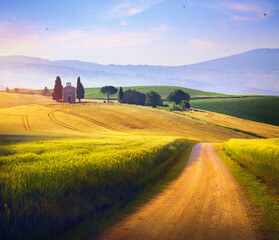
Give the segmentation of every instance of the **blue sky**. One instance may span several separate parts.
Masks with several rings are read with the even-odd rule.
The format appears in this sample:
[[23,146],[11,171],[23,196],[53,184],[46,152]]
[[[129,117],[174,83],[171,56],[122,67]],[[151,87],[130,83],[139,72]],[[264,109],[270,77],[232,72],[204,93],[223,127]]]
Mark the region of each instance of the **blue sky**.
[[258,48],[279,48],[279,0],[244,0],[240,1],[226,0],[222,1],[216,0],[125,0],[109,0],[105,1],[95,0],[47,0],[0,0],[0,55],[22,55],[46,58],[51,60],[74,59],[105,64],[141,64],[164,65],[184,65],[226,56]]

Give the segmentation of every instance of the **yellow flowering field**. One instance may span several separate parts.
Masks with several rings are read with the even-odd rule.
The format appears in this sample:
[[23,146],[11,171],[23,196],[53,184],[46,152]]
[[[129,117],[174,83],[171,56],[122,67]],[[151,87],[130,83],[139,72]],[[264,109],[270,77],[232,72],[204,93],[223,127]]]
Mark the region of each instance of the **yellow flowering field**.
[[223,145],[224,150],[252,173],[261,178],[269,185],[275,188],[279,193],[279,139],[252,140],[237,140],[233,139],[226,142]]

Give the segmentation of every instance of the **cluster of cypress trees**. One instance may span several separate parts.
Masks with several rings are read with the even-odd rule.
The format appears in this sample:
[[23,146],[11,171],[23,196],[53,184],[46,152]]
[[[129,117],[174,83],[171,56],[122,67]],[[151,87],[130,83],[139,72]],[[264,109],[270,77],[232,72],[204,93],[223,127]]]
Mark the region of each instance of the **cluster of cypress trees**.
[[[52,96],[53,100],[60,101],[62,101],[63,97],[63,92],[62,94],[63,88],[62,83],[60,78],[61,77],[57,76],[55,82],[54,90]],[[78,77],[77,81],[76,96],[80,103],[80,99],[83,99],[84,97],[84,88],[80,80],[80,77]]]

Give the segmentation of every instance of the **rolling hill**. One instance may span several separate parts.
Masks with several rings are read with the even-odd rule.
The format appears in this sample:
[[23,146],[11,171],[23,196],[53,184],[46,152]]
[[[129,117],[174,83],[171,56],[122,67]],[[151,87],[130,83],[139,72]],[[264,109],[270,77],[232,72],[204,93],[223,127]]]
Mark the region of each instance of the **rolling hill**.
[[265,123],[274,125],[279,126],[279,97],[250,97],[248,98],[240,98],[232,99],[234,98],[226,99],[215,99],[199,100],[191,101],[191,107],[205,110],[214,112],[228,115],[244,119]]
[[[10,104],[14,101],[14,107],[4,108],[0,108],[0,134],[54,136],[70,136],[101,137],[124,136],[130,137],[137,136],[168,136],[211,141],[218,141],[227,140],[233,138],[251,138],[251,136],[238,132],[210,125],[182,116],[162,110],[139,106],[124,104],[84,103],[78,104],[59,103],[52,101],[34,104],[38,100],[34,97],[34,102],[26,102],[26,106],[16,106],[18,102],[15,98],[6,99]],[[25,95],[21,95],[23,100],[30,101],[29,96]],[[4,103],[6,98],[2,97]],[[4,94],[0,92],[0,96]]]
[[144,85],[148,86],[161,85],[179,86],[212,92],[217,92],[229,94],[256,94],[279,95],[279,49],[257,49],[235,55],[204,62],[200,63],[182,66],[162,66],[140,65],[103,65],[94,63],[71,60],[50,61],[45,59],[21,56],[0,56],[0,79],[2,87],[37,88],[41,89],[45,86],[52,89],[57,75],[61,77],[63,84],[69,81],[74,85],[79,75],[85,87],[100,87],[105,85],[128,86]]
[[[229,95],[224,94],[209,92],[201,91],[193,89],[183,87],[171,86],[129,86],[127,87],[123,87],[123,91],[125,91],[129,89],[134,89],[140,92],[145,93],[152,90],[157,92],[157,93],[161,95],[162,98],[166,98],[170,92],[175,91],[173,90],[179,89],[183,90],[185,92],[189,93],[191,97],[225,97]],[[85,91],[85,98],[106,98],[106,95],[100,93],[100,88],[86,88]],[[117,98],[117,95],[115,95],[110,97],[111,99],[116,98]]]

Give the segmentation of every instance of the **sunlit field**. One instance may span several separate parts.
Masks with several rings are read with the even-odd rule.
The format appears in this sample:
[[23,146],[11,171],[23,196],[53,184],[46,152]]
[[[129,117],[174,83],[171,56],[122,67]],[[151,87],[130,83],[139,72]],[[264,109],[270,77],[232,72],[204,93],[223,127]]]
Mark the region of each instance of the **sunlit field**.
[[268,139],[266,140],[230,140],[222,144],[216,144],[216,147],[220,156],[224,161],[231,172],[235,179],[239,181],[241,185],[245,190],[249,198],[253,203],[256,209],[255,215],[258,215],[261,220],[261,225],[260,229],[264,239],[278,239],[279,227],[279,206],[278,204],[279,200],[278,196],[279,190],[279,139]]
[[81,104],[53,103],[51,104],[39,104],[0,109],[0,134],[34,135],[55,136],[94,136],[98,137],[103,136],[170,136],[189,138],[202,141],[221,141],[233,138],[251,138],[251,136],[230,130],[217,127],[182,116],[161,110],[138,106],[123,104],[113,104],[95,103]]
[[[182,153],[189,152],[194,142],[199,141],[215,141],[226,140],[232,137],[249,138],[247,135],[201,123],[176,114],[151,108],[120,104],[88,103],[75,104],[57,103],[48,98],[44,98],[50,103],[43,103],[35,104],[36,98],[29,105],[19,106],[17,99],[3,98],[3,104],[9,101],[14,107],[0,108],[0,131],[1,137],[0,158],[1,172],[0,177],[1,195],[0,199],[1,213],[1,234],[5,237],[27,238],[36,237],[40,233],[41,238],[48,238],[64,231],[103,210],[134,198],[144,187],[160,178],[167,172],[168,168],[176,162]],[[185,141],[180,138],[190,139]]]
[[178,141],[170,137],[150,137],[84,138],[59,138],[49,139],[13,137],[2,138],[0,150],[0,163],[1,167],[0,178],[1,193],[0,197],[1,209],[1,233],[12,238],[16,232],[20,232],[19,236],[24,237],[28,232],[36,230],[34,234],[51,230],[51,232],[60,231],[83,220],[96,212],[133,196],[147,184],[152,182],[161,176],[190,143],[182,140]]
[[230,128],[237,129],[241,131],[244,131],[249,132],[255,134],[264,138],[279,138],[279,126],[276,126],[272,125],[244,119],[231,116],[214,112],[206,111],[203,110],[199,111],[195,110],[197,111],[190,111],[185,114],[189,115],[191,117],[197,118],[204,121],[217,125],[224,126]]
[[44,103],[51,102],[53,101],[49,98],[45,97],[41,95],[34,95],[22,94],[10,93],[0,92],[0,109],[2,108],[6,108],[10,107],[27,105],[29,104]]
[[[44,101],[36,103],[37,99],[32,96],[28,104],[20,106],[17,98],[2,98],[4,107],[0,108],[0,184],[1,190],[0,201],[1,235],[5,237],[36,238],[40,233],[40,238],[48,238],[63,232],[99,212],[103,210],[134,198],[147,184],[152,184],[162,177],[184,152],[189,152],[194,143],[203,141],[218,142],[235,138],[248,139],[253,137],[247,134],[220,127],[163,110],[125,104],[111,103],[78,103],[74,104],[62,103],[57,103],[48,98],[41,97]],[[7,107],[7,101],[11,106]],[[18,95],[23,97],[27,95]]]
[[226,152],[235,159],[242,165],[251,172],[258,177],[262,179],[271,187],[275,188],[279,194],[279,139],[269,139],[267,140],[251,140],[247,141],[243,140],[231,140],[223,144],[223,147]]

